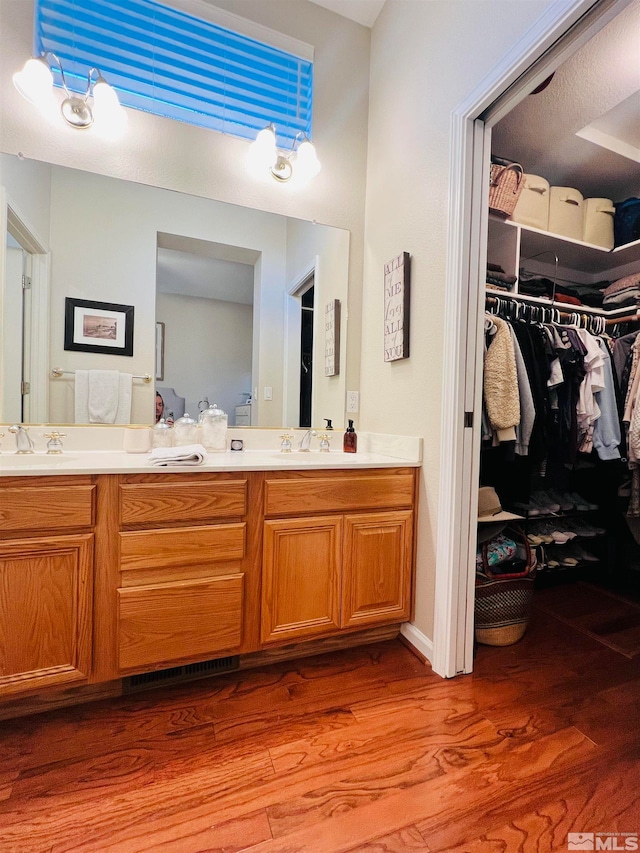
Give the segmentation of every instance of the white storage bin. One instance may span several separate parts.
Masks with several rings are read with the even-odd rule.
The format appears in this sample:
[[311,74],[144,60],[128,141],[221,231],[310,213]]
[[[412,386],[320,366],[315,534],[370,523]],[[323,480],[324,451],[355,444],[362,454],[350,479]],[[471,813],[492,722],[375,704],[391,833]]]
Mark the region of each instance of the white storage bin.
[[614,246],[614,222],[615,208],[611,199],[601,198],[588,198],[584,200],[583,213],[583,232],[582,241],[612,250]]
[[543,230],[548,230],[549,208],[549,182],[542,177],[536,175],[524,174],[524,187],[511,217],[512,221]]
[[552,186],[550,190],[549,215],[548,228],[549,232],[581,241],[583,232],[583,204],[584,200],[582,194],[574,188]]

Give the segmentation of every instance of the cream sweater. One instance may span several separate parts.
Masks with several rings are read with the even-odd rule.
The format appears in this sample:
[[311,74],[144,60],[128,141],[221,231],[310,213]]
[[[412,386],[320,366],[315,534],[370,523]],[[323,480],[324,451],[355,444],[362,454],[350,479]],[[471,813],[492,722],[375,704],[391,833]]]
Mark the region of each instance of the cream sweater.
[[492,315],[491,319],[497,330],[485,354],[484,369],[484,383],[483,387],[486,410],[492,427],[498,434],[498,441],[515,440],[515,428],[520,422],[520,412],[518,382],[514,348],[508,324],[498,317]]

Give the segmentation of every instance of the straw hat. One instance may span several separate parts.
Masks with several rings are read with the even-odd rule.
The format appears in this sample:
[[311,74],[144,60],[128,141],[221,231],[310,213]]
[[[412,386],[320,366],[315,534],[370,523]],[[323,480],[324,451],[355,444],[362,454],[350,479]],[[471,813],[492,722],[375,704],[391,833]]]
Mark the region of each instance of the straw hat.
[[504,528],[507,522],[511,520],[520,520],[524,517],[502,509],[497,493],[493,487],[480,487],[478,494],[478,543],[485,542],[497,536]]

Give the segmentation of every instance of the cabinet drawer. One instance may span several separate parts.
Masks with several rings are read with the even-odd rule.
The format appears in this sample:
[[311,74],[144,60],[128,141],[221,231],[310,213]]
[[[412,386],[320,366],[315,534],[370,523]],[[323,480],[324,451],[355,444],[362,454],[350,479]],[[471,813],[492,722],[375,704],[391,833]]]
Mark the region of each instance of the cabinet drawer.
[[246,480],[229,480],[225,481],[149,483],[125,483],[120,486],[120,524],[189,522],[204,521],[242,516],[246,514],[246,497],[247,485]]
[[0,488],[0,528],[3,534],[12,531],[56,530],[93,526],[93,510],[95,486],[91,484],[81,485],[64,485],[58,486],[34,484],[29,486],[5,487]]
[[157,666],[179,661],[200,659],[237,649],[242,641],[243,574],[238,573],[200,581],[173,583],[118,590],[119,618],[119,665],[121,671]]
[[408,508],[412,506],[414,497],[414,473],[410,470],[406,473],[395,473],[387,475],[371,476],[351,474],[347,476],[329,476],[289,478],[267,478],[265,482],[265,515],[273,516],[334,511],[338,512],[386,508]]
[[120,534],[120,566],[122,573],[122,587],[143,583],[165,582],[183,577],[211,575],[211,564],[242,560],[245,555],[246,527],[244,523],[135,532],[124,532]]

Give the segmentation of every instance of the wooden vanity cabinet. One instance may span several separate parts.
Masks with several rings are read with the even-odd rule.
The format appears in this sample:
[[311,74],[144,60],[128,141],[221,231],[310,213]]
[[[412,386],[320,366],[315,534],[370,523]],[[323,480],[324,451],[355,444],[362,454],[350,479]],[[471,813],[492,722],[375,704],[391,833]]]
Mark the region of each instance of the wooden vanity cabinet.
[[263,643],[288,642],[357,629],[405,621],[411,618],[414,556],[413,551],[413,533],[416,482],[414,468],[352,471],[276,472],[266,475],[261,634]]
[[125,475],[119,482],[119,578],[117,594],[117,673],[121,675],[255,650],[257,646],[258,567],[255,556],[257,519],[249,518],[248,507],[258,484],[245,474],[181,474]]
[[0,697],[10,697],[44,688],[86,683],[90,674],[92,659],[93,555],[95,501],[95,483],[91,477],[3,478],[0,498]]

